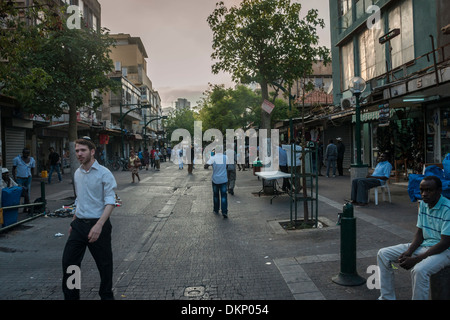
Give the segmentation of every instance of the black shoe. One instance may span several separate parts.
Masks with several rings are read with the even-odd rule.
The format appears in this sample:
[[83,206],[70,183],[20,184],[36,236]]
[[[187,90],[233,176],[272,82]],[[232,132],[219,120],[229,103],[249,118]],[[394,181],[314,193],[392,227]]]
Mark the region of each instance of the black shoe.
[[228,218],[228,215],[227,214],[223,214],[223,218],[226,219]]
[[213,210],[214,214],[218,215],[220,213],[218,211],[214,211]]

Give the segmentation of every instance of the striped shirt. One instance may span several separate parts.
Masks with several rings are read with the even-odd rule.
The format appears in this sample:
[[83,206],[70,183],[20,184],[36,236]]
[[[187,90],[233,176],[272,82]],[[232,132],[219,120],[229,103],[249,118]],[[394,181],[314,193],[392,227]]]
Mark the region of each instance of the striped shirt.
[[77,197],[76,200],[76,217],[83,219],[99,219],[103,213],[105,206],[109,204],[115,205],[115,193],[114,189],[117,188],[116,180],[111,172],[106,168],[95,161],[89,170],[90,171],[85,171],[81,166],[76,170],[74,178]]
[[417,223],[417,227],[422,229],[423,233],[424,240],[421,245],[427,247],[433,246],[438,243],[441,239],[441,235],[450,236],[450,200],[441,195],[439,200],[434,207],[430,209],[427,204],[423,201],[421,201],[419,211],[418,219]]

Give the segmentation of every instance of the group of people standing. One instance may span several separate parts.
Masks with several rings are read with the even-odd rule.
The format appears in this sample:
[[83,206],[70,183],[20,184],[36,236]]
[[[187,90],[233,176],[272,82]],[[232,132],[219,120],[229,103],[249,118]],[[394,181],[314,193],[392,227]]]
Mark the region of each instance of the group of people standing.
[[[326,170],[326,176],[330,178],[330,169],[332,169],[332,176],[336,178],[336,166],[338,171],[339,176],[343,176],[343,163],[345,151],[345,146],[343,142],[342,143],[342,138],[338,137],[337,139],[337,144],[334,144],[334,140],[330,139],[328,144],[323,155],[322,161],[325,160],[327,169]],[[319,143],[319,175],[321,175],[321,170],[320,170],[322,163],[320,158],[320,152],[323,152],[322,148]]]
[[135,181],[135,176],[140,182],[139,170],[145,167],[148,172],[149,166],[156,171],[160,171],[160,165],[161,161],[170,161],[172,151],[170,147],[161,149],[154,147],[149,151],[146,147],[143,152],[140,148],[137,154],[134,149],[130,149],[130,155],[128,163],[128,167],[131,172],[132,176],[132,183],[136,182]]

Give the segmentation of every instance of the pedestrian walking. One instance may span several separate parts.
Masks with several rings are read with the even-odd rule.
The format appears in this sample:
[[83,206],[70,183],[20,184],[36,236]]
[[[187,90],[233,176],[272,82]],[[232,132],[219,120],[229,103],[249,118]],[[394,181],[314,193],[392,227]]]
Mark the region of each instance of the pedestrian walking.
[[138,181],[140,181],[139,170],[141,163],[139,157],[135,154],[134,150],[131,150],[130,152],[129,163],[128,165],[130,170],[132,174],[132,183],[135,183],[135,175],[138,179]]
[[61,162],[61,158],[59,154],[55,152],[54,148],[50,146],[49,151],[50,151],[49,158],[49,162],[50,170],[48,174],[48,184],[51,184],[51,179],[54,171],[56,171],[60,183],[62,180],[62,178],[60,170]]
[[[278,148],[279,154],[279,167],[281,172],[285,173],[289,173],[287,158],[287,152],[282,147],[282,146],[281,142]],[[289,178],[283,178],[282,190],[285,192],[289,191],[291,188]]]
[[182,170],[183,168],[183,150],[181,147],[180,150],[178,152],[178,158],[179,166],[179,170]]
[[343,176],[343,162],[345,151],[345,146],[343,142],[342,143],[342,138],[339,137],[335,140],[337,140],[337,168],[339,176]]
[[160,169],[160,163],[162,155],[162,154],[159,149],[160,148],[156,148],[154,155],[155,167],[155,171],[159,171]]
[[[18,184],[18,185],[26,188],[28,193],[28,199],[32,198],[31,197],[30,192],[31,188],[32,174],[31,170],[35,168],[36,164],[35,159],[30,156],[30,151],[28,148],[24,148],[22,152],[22,156],[19,155],[13,159],[12,174],[13,178]],[[23,212],[28,212],[27,207]],[[25,202],[26,205],[30,202]]]
[[114,299],[112,288],[113,280],[113,261],[111,241],[111,235],[112,227],[109,218],[115,206],[115,189],[117,185],[114,177],[110,171],[95,160],[95,145],[86,137],[75,141],[75,152],[81,165],[74,174],[74,185],[76,193],[76,211],[70,226],[68,239],[65,246],[62,258],[63,275],[62,286],[65,300],[76,300],[80,298],[80,287],[70,283],[73,266],[80,267],[87,247],[96,263],[100,276],[100,283],[99,294],[102,300],[110,300]]
[[236,169],[237,157],[236,153],[230,145],[230,149],[227,148],[226,154],[228,161],[226,168],[227,170],[227,177],[228,181],[227,184],[228,192],[232,195],[234,195],[234,191],[236,179]]
[[377,257],[380,279],[380,300],[392,300],[396,298],[394,284],[394,274],[392,263],[398,263],[400,267],[411,271],[412,285],[412,300],[428,300],[430,288],[430,277],[450,264],[450,200],[441,195],[442,189],[442,182],[437,176],[427,176],[420,182],[420,193],[423,200],[420,204],[417,222],[417,229],[414,237],[411,243],[397,245],[385,248],[379,250]]
[[190,161],[188,163],[188,174],[192,174],[194,165],[194,161],[195,155],[194,147],[192,144],[188,152],[190,153],[187,155],[190,159]]
[[215,214],[219,214],[219,209],[221,209],[224,218],[228,218],[227,188],[227,184],[228,180],[227,175],[227,156],[223,152],[223,146],[219,146],[215,148],[215,153],[207,162],[203,168],[208,169],[209,165],[213,167],[212,181],[213,197],[213,209]]
[[332,168],[333,178],[336,174],[336,168],[337,152],[337,148],[332,139],[330,139],[326,149],[325,155],[325,159],[327,162],[327,172],[326,176],[329,177],[330,171],[331,166]]
[[139,149],[138,154],[139,160],[140,158],[141,165],[140,170],[142,166],[143,166],[144,162],[144,155],[141,149]]
[[149,166],[150,160],[150,154],[147,147],[146,149],[145,147],[144,152],[144,161],[143,166],[144,164],[147,171]]
[[155,154],[156,150],[154,146],[153,146],[150,152],[150,156],[151,166],[152,169],[155,168]]

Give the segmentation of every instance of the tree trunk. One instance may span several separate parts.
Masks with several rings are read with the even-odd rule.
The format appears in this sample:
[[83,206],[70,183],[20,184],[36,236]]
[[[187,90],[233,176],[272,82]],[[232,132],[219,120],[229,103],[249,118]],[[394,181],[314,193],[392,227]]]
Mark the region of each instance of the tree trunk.
[[72,182],[74,194],[75,199],[76,198],[76,194],[74,180],[74,174],[76,170],[79,166],[79,162],[76,155],[75,148],[75,142],[78,138],[77,125],[77,110],[76,105],[70,103],[69,110],[69,126],[68,131],[69,143],[69,147],[71,175]]

